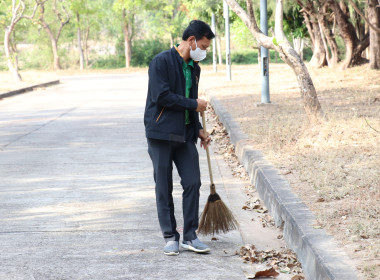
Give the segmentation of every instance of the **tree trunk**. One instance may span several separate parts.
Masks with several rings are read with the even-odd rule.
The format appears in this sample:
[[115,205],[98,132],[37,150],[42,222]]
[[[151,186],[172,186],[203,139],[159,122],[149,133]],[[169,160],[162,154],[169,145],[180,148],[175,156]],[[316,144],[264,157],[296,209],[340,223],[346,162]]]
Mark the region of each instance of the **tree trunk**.
[[[276,0],[275,36],[277,44],[273,39],[263,34],[257,25],[253,12],[249,12],[250,16],[240,6],[235,0],[226,0],[231,9],[241,18],[257,41],[259,45],[269,49],[273,49],[277,51],[282,59],[293,69],[296,75],[300,89],[300,93],[303,101],[304,108],[310,122],[312,123],[324,121],[326,118],[322,110],[317,96],[316,91],[309,73],[305,65],[299,56],[289,43],[284,33],[282,24],[283,20],[283,9],[282,0]],[[247,1],[247,7],[251,7],[251,2],[248,3],[249,0],[245,0]]]
[[[370,62],[370,52],[371,44],[369,49],[368,47],[365,52],[365,56]],[[366,20],[365,25],[365,33],[366,33],[370,34],[369,27],[369,26]],[[368,18],[368,9],[369,11],[368,7],[366,10],[365,8],[365,18]]]
[[132,54],[131,37],[132,29],[130,21],[127,18],[127,16],[126,9],[123,9],[123,29],[124,39],[125,51],[126,67],[127,69],[130,68],[130,67],[131,58]]
[[80,62],[80,70],[82,71],[84,68],[84,55],[82,45],[80,23],[80,16],[78,12],[77,15],[77,21],[78,25],[77,29],[78,45],[79,54]]
[[70,17],[65,7],[63,7],[63,10],[66,15],[66,19],[63,19],[62,14],[62,13],[57,10],[57,1],[59,0],[55,0],[53,3],[53,10],[56,15],[58,20],[59,20],[60,25],[57,31],[57,35],[54,35],[52,30],[49,25],[50,24],[47,24],[44,18],[45,14],[45,9],[44,5],[46,1],[41,2],[39,3],[40,7],[40,10],[39,21],[41,25],[45,30],[46,31],[51,42],[53,55],[53,68],[56,70],[60,70],[61,68],[59,55],[58,50],[58,41],[60,37],[62,30],[65,25],[69,23],[70,19]]
[[314,48],[315,40],[314,35],[310,21],[308,14],[305,12],[303,12],[303,18],[304,16],[306,26],[311,39],[313,50]]
[[338,63],[339,60],[338,45],[336,42],[334,35],[328,25],[325,18],[323,16],[320,21],[321,29],[322,36],[325,36],[326,38],[327,43],[326,47],[327,63],[329,67],[335,67]]
[[50,28],[44,21],[41,21],[42,25],[45,30],[46,31],[51,42],[52,49],[53,55],[53,66],[54,70],[61,70],[60,61],[58,50],[58,41],[55,37]]
[[356,34],[356,30],[350,21],[347,15],[347,7],[342,0],[339,5],[335,0],[332,1],[330,0],[329,3],[334,13],[338,26],[339,26],[340,34],[345,43],[346,47],[346,55],[345,60],[342,65],[342,68],[345,69],[351,65],[360,64],[363,59],[361,56],[361,54],[369,44],[369,39],[367,45],[367,37],[365,37],[363,41],[360,42]]
[[318,67],[319,68],[324,66],[327,65],[326,52],[325,50],[321,32],[319,27],[318,20],[314,18],[312,18],[311,25],[312,30],[314,39],[313,54],[313,55],[310,61],[310,65],[314,67]]
[[219,65],[222,65],[223,63],[222,59],[221,46],[221,38],[220,36],[216,34],[216,41],[217,49],[218,57]]
[[358,43],[353,51],[353,56],[352,60],[351,65],[359,65],[363,63],[367,63],[369,61],[362,56],[362,55],[366,48],[367,49],[368,47],[370,42],[369,33],[367,33],[364,37],[362,41],[358,41]]
[[297,53],[297,54],[301,56],[301,38],[299,37],[295,38],[297,37],[293,37],[293,47]]
[[125,47],[125,54],[126,64],[126,68],[130,68],[131,58],[132,53],[131,50],[131,40],[130,40],[128,32],[127,31],[126,33],[124,29],[124,38],[125,42],[124,41]]
[[[301,37],[294,38],[293,36],[293,46],[295,50],[302,60],[303,60],[304,41],[304,38],[299,38]],[[277,51],[276,53],[276,63],[277,61]]]
[[18,59],[18,55],[16,43],[11,39],[11,35],[14,34],[14,29],[17,23],[22,19],[27,19],[32,20],[36,13],[38,7],[41,3],[37,1],[34,6],[32,14],[29,16],[24,15],[25,7],[25,1],[21,0],[16,4],[16,0],[12,0],[12,8],[11,21],[9,25],[5,27],[4,43],[5,55],[7,59],[8,68],[16,81],[22,81],[21,75],[19,74]]
[[84,47],[85,59],[86,63],[86,67],[88,67],[89,63],[89,59],[88,46],[88,40],[90,31],[90,27],[88,27],[84,33],[84,45],[83,43]]
[[[380,69],[380,33],[373,29],[374,28],[369,28],[370,30],[370,68],[373,69]],[[380,7],[375,7],[379,4],[377,0],[368,0],[368,16],[370,23],[376,27],[380,28]]]
[[338,46],[336,42],[335,37],[331,29],[328,24],[328,21],[325,15],[327,12],[327,5],[322,6],[322,14],[320,14],[318,20],[320,25],[322,37],[324,39],[325,37],[327,42],[323,42],[326,46],[326,52],[327,62],[329,67],[335,67],[338,63],[339,59]]
[[18,73],[19,69],[19,64],[18,55],[17,44],[15,38],[15,31],[13,31],[12,34],[12,36],[10,36],[10,48],[13,54],[14,60],[14,64],[17,71]]
[[18,82],[22,81],[22,78],[18,70],[17,60],[16,60],[14,55],[11,50],[10,41],[10,37],[14,27],[14,25],[9,26],[11,27],[6,27],[5,30],[4,43],[5,55],[7,59],[7,63],[9,70],[11,73],[14,79]]
[[60,58],[58,52],[58,47],[57,40],[55,38],[51,38],[51,42],[53,54],[53,58],[54,60],[53,64],[54,70],[60,70],[61,68],[60,62]]

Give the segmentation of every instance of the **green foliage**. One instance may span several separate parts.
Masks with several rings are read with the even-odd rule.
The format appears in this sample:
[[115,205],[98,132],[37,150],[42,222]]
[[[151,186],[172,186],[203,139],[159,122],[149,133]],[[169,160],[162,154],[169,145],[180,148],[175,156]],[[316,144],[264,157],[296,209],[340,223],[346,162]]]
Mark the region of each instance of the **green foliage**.
[[256,41],[253,36],[249,30],[240,18],[237,19],[232,22],[231,27],[231,31],[230,31],[233,36],[232,41],[233,39],[234,43],[238,44],[240,48],[250,48],[257,45]]
[[258,62],[258,52],[255,50],[248,50],[244,51],[240,51],[234,52],[231,54],[231,62],[234,64],[257,64]]
[[[132,55],[131,65],[135,67],[143,67],[148,66],[150,62],[155,56],[161,52],[170,48],[170,43],[161,39],[148,39],[146,40],[135,40],[132,45],[132,49],[133,57]],[[117,41],[116,46],[116,55],[110,56],[112,55],[103,56],[99,58],[92,64],[92,68],[99,69],[107,69],[120,68],[125,67],[124,40],[122,36],[120,36]]]
[[[242,50],[244,51],[239,51],[233,52],[231,56],[231,60],[233,64],[258,64],[258,51],[256,50]],[[277,55],[277,62],[276,59],[276,52],[272,50],[269,51],[270,57],[270,61],[272,62],[283,63],[283,62]]]
[[303,53],[304,57],[303,58],[304,61],[310,61],[312,56],[313,56],[313,50],[309,47],[305,48],[304,47]]
[[144,18],[150,19],[146,21],[146,27],[148,32],[151,37],[155,37],[159,36],[165,38],[176,40],[177,38],[181,38],[183,30],[185,29],[188,23],[188,19],[186,15],[186,12],[180,0],[170,0],[172,1],[161,2],[157,5],[151,8],[144,13]]
[[20,70],[31,69],[50,69],[53,58],[50,41],[45,31],[41,29],[38,25],[33,25],[23,31],[26,33],[21,33],[19,28],[17,34],[16,32],[17,38],[16,36],[17,41],[22,41],[24,37],[29,39],[24,43],[27,43],[27,49],[23,49],[19,52]]
[[218,13],[218,11],[223,11],[223,1],[215,0],[182,0],[183,4],[189,16],[189,18],[197,18],[201,19],[206,20],[210,18],[212,13]]
[[[258,64],[258,50],[254,49],[243,49],[241,50],[235,50],[231,52],[231,62],[232,64],[241,65]],[[212,52],[209,52],[205,60],[201,61],[201,64],[208,65],[213,63],[212,58]],[[271,62],[276,62],[276,56],[275,51],[271,50],[270,51],[270,56]],[[277,63],[283,63],[283,62],[277,55]],[[225,54],[223,54],[223,63],[225,63]]]
[[301,7],[297,4],[292,4],[284,13],[283,27],[285,35],[297,38],[305,38],[307,35],[308,30],[307,29],[304,23],[304,18],[301,12],[300,13]]
[[146,40],[135,40],[132,45],[132,49],[133,57],[132,55],[131,65],[134,66],[148,66],[151,60],[159,53],[170,48],[170,44],[169,43],[159,39],[148,39]]
[[[222,37],[224,33],[223,1],[215,0],[170,0],[166,1],[146,0],[65,0],[58,3],[58,7],[65,18],[61,5],[66,5],[71,17],[69,24],[64,27],[58,43],[61,65],[67,68],[78,67],[79,56],[77,48],[77,31],[79,26],[82,34],[82,44],[87,37],[89,49],[89,67],[98,68],[116,68],[125,67],[124,40],[122,29],[122,10],[126,10],[126,19],[133,27],[132,46],[132,66],[147,66],[153,57],[160,52],[169,48],[170,38],[175,43],[180,43],[182,33],[191,19],[201,19],[211,24],[211,14],[214,13],[216,17],[217,33]],[[52,56],[51,43],[45,31],[37,22],[38,12],[34,21],[22,19],[17,25],[12,39],[18,44],[23,44],[27,47],[20,47],[19,60],[21,69],[51,69]],[[230,11],[231,35],[233,50],[231,54],[232,64],[246,64],[257,63],[257,51],[252,49],[256,42],[246,26],[236,14]],[[294,1],[285,2],[284,28],[288,36],[306,36],[306,30],[303,24],[303,19]],[[3,28],[9,24],[11,13],[11,1],[0,0],[0,26]],[[59,24],[57,17],[52,11],[53,1],[49,0],[45,4],[45,19],[51,26],[53,33],[56,34]],[[275,1],[268,1],[268,22],[269,28],[274,27],[274,17]],[[259,0],[252,0],[257,21],[260,25]],[[25,0],[27,4],[25,14],[30,15],[35,0]],[[0,69],[7,67],[3,49],[0,50]],[[201,64],[212,64],[212,54],[210,50],[207,57]],[[116,45],[116,54],[110,55],[109,45]],[[237,0],[244,9],[247,2],[243,0]],[[344,45],[337,38],[339,48],[344,51]],[[272,62],[275,54],[271,52]],[[79,13],[80,21],[76,20]],[[309,50],[305,50],[305,60],[306,54]]]
[[125,67],[125,57],[119,56],[112,56],[109,55],[98,58],[92,65],[92,68],[97,69],[112,69],[121,68]]
[[[5,59],[0,59],[0,71],[8,70],[7,63]],[[0,57],[5,57],[4,48],[0,48]]]

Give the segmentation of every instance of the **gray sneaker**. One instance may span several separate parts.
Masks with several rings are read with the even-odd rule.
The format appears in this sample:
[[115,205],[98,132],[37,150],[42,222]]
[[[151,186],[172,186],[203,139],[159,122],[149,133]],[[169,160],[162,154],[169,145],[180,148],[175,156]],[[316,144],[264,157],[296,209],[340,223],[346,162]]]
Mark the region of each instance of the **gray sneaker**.
[[168,241],[165,246],[164,249],[164,254],[170,256],[174,256],[179,255],[179,241]]
[[181,246],[185,249],[193,251],[199,253],[203,253],[210,252],[210,248],[199,240],[197,237],[195,240],[189,241],[183,241],[181,244]]

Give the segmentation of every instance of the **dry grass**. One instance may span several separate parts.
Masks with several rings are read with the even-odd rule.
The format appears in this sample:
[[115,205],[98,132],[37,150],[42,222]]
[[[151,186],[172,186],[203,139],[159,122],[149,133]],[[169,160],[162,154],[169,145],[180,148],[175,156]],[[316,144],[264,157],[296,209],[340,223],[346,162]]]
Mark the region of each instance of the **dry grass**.
[[362,279],[375,279],[380,273],[380,206],[380,71],[369,70],[367,66],[356,67],[343,71],[336,69],[309,69],[316,87],[321,104],[329,119],[328,123],[317,126],[309,126],[301,101],[297,82],[293,71],[286,65],[272,64],[270,69],[271,105],[256,106],[260,101],[261,83],[258,65],[233,67],[233,81],[229,82],[225,81],[225,73],[212,73],[210,67],[204,67],[201,83],[202,88],[217,94],[233,116],[240,124],[242,128],[250,137],[254,146],[265,153],[267,158],[278,168],[291,183],[294,190],[316,215],[320,224],[335,236],[355,262],[362,275]]

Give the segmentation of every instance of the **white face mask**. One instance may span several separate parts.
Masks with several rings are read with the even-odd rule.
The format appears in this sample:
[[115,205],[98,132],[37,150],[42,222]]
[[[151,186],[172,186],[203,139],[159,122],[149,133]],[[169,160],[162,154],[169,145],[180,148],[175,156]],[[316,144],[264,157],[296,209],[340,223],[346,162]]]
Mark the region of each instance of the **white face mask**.
[[198,49],[196,41],[195,39],[196,49],[194,50],[193,51],[190,45],[190,57],[195,61],[200,61],[206,58],[206,50],[201,50],[199,47]]

